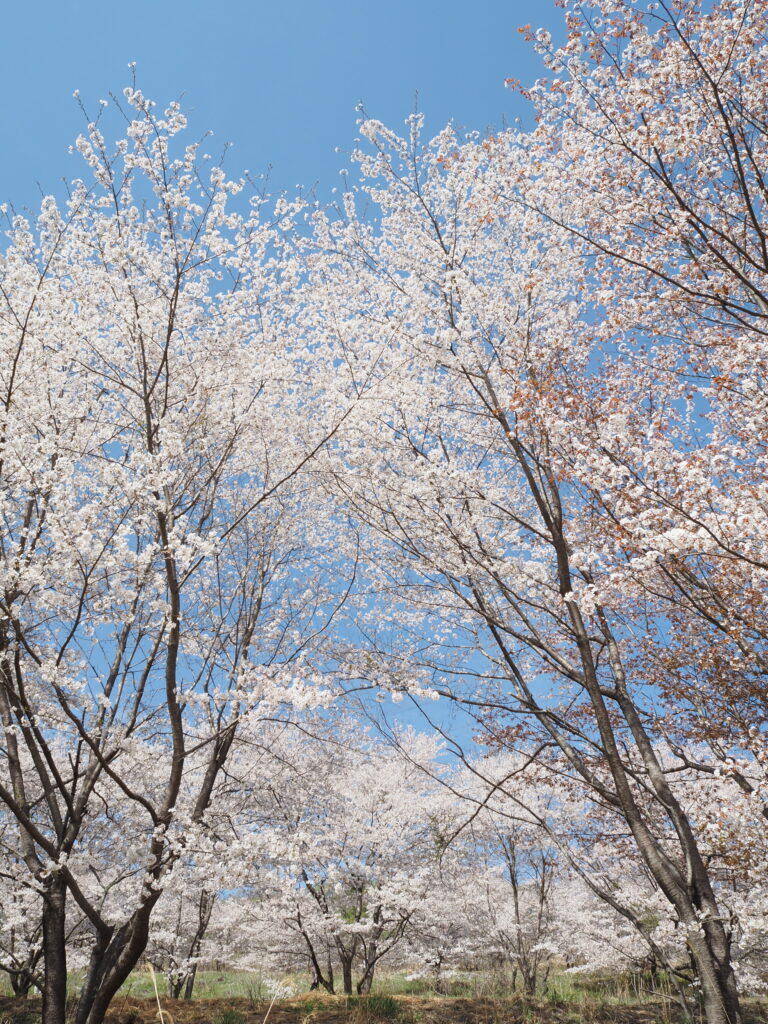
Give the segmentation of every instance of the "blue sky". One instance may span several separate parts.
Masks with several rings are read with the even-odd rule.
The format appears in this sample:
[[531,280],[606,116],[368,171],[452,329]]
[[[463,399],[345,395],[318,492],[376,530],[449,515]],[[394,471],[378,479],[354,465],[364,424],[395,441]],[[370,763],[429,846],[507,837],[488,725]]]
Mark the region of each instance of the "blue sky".
[[99,100],[129,84],[128,62],[136,61],[139,88],[160,103],[180,96],[196,135],[212,128],[215,139],[205,147],[234,143],[226,168],[235,177],[246,168],[255,176],[270,170],[271,192],[318,184],[321,198],[335,185],[356,136],[356,105],[362,100],[368,114],[398,128],[417,103],[433,132],[450,119],[461,126],[482,131],[519,118],[530,124],[528,105],[502,83],[509,76],[530,83],[544,70],[516,28],[524,24],[558,26],[561,19],[552,0],[389,0],[375,4],[360,0],[138,0],[125,4],[106,0],[42,0],[5,5],[0,43],[1,127],[4,157],[0,164],[0,202],[37,209],[41,192],[59,192],[61,179],[80,175],[80,160],[66,151],[84,123],[71,93],[78,88],[88,109],[96,112]]
[[[108,0],[30,0],[5,4],[0,42],[0,131],[4,157],[0,162],[0,203],[10,203],[18,210],[38,210],[41,194],[63,193],[62,181],[84,174],[82,160],[67,151],[85,123],[72,93],[78,89],[86,109],[96,115],[100,101],[131,83],[130,62],[136,62],[138,87],[161,105],[180,97],[195,137],[210,129],[214,138],[203,147],[214,155],[227,143],[234,144],[225,166],[234,178],[247,169],[254,177],[269,171],[269,190],[293,192],[297,185],[316,186],[320,199],[328,198],[355,142],[359,102],[368,114],[398,129],[416,106],[426,117],[428,133],[438,131],[449,119],[464,129],[485,132],[517,119],[531,126],[529,105],[503,83],[510,76],[528,84],[544,73],[543,65],[517,30],[527,23],[555,28],[562,20],[553,0],[387,0],[379,5],[357,0],[139,0],[127,4]],[[425,722],[410,706],[388,704],[388,710],[401,720],[425,729]],[[443,704],[427,709],[444,723],[451,718],[451,709]],[[465,724],[452,728],[466,741],[474,730]]]

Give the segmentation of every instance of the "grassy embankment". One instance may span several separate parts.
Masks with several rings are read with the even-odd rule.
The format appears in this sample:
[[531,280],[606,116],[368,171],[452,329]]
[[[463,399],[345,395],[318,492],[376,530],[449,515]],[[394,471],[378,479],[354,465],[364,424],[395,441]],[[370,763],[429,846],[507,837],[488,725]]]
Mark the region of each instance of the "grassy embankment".
[[[198,977],[193,1001],[172,1001],[165,997],[162,982],[158,978],[163,1024],[355,1024],[567,1024],[683,1024],[679,1010],[663,991],[652,993],[643,989],[642,979],[626,977],[600,978],[559,974],[552,979],[546,993],[533,999],[511,991],[507,981],[491,974],[466,974],[443,980],[439,991],[426,979],[414,979],[398,973],[379,978],[375,993],[365,999],[307,993],[307,978],[295,976],[278,979],[298,994],[273,1001],[268,979],[251,973],[203,971]],[[108,1019],[111,1024],[159,1024],[161,1019],[151,976],[144,971],[135,973],[113,1003]],[[0,1024],[40,1024],[40,1000],[13,1001],[7,988],[0,983]],[[764,1024],[768,1019],[768,1005],[749,1000],[747,1006],[748,1024]],[[691,1024],[698,1024],[698,1013]]]

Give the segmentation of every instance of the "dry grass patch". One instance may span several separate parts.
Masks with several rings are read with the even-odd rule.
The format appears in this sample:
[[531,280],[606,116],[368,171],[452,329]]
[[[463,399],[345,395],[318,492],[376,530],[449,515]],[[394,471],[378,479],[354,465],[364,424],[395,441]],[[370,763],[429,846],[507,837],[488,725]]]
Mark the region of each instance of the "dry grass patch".
[[[623,1006],[585,1001],[577,1003],[526,999],[452,998],[411,996],[356,998],[313,994],[280,1001],[270,1007],[269,1002],[243,998],[199,999],[190,1001],[161,999],[165,1024],[264,1024],[266,1016],[267,1024],[682,1024],[679,1012],[668,1004],[653,1003],[637,1006]],[[159,1024],[158,1008],[154,999],[117,996],[107,1016],[107,1024]],[[17,1000],[0,996],[0,1024],[40,1024],[40,999]],[[746,1024],[764,1024],[768,1019],[768,1004],[749,1000],[745,1008]]]

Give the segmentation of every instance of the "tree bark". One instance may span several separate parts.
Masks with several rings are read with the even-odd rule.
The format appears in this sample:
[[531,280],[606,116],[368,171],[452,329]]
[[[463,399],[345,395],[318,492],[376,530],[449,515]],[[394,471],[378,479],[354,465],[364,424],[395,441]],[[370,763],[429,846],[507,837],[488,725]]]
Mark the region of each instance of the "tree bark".
[[66,949],[66,891],[64,883],[58,875],[54,875],[47,884],[43,897],[43,915],[44,976],[42,994],[42,1024],[65,1024],[66,1014],[66,996],[67,974]]
[[345,995],[353,995],[353,956],[340,954],[340,959],[342,971],[343,991]]
[[210,921],[216,897],[215,894],[203,889],[200,894],[198,910],[198,925],[190,947],[189,957],[193,960],[184,987],[184,1000],[191,1000],[194,988],[198,966],[197,961],[202,947],[202,943]]
[[371,989],[375,971],[375,964],[371,964],[365,968],[365,972],[364,973],[358,982],[356,987],[359,995],[368,995]]
[[107,941],[101,940],[94,943],[88,974],[81,990],[75,1017],[74,1024],[103,1024],[104,1018],[112,999],[133,970],[147,945],[151,912],[159,897],[160,892],[153,892],[149,899],[139,907],[125,924],[110,935]]
[[717,923],[716,927],[704,928],[699,931],[689,931],[688,944],[701,986],[704,1014],[707,1024],[743,1024],[736,982],[730,959],[730,943],[721,924]]

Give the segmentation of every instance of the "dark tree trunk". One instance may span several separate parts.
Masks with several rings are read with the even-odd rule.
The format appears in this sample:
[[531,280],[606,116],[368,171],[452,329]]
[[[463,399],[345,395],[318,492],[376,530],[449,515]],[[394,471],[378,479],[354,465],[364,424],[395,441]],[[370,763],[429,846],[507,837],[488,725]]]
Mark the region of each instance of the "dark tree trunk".
[[537,981],[536,972],[527,969],[523,969],[522,972],[523,990],[525,995],[533,997],[536,993]]
[[9,973],[9,979],[13,993],[16,998],[26,998],[34,985],[39,984],[32,969],[23,968],[23,969]]
[[346,995],[353,995],[353,956],[345,955],[340,955],[341,966],[342,970],[343,992]]
[[297,912],[296,920],[307,947],[312,976],[311,991],[321,987],[331,995],[335,995],[333,968],[329,952],[327,956],[327,966],[324,974],[311,938],[308,932],[304,929],[300,912]]
[[198,967],[197,964],[193,964],[186,978],[183,997],[186,1000],[191,1000],[193,995],[194,986]]
[[189,957],[194,961],[186,978],[186,983],[184,989],[184,999],[189,1001],[192,997],[197,971],[197,964],[196,960],[199,956],[202,948],[202,943],[209,925],[216,896],[204,889],[200,894],[198,910],[198,925],[190,947]]
[[42,1024],[65,1024],[67,971],[66,956],[66,891],[63,881],[55,874],[48,883],[43,896],[43,929],[44,975],[42,994]]
[[184,985],[184,976],[176,980],[168,983],[168,994],[170,999],[179,999],[181,994],[182,988]]
[[363,966],[363,972],[357,984],[356,988],[359,995],[368,995],[372,987],[374,976],[376,963],[378,958],[378,948],[376,942],[371,942],[366,948]]
[[133,970],[147,945],[151,912],[159,897],[159,892],[153,892],[148,901],[143,904],[122,927],[97,939],[93,948],[88,972],[79,997],[74,1024],[102,1024],[109,1005],[117,992]]

